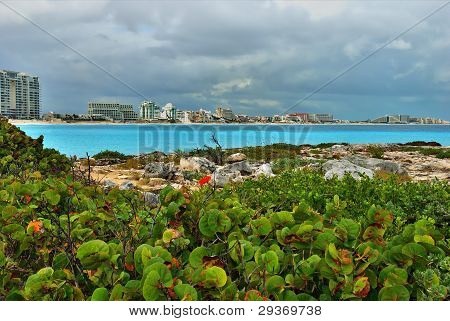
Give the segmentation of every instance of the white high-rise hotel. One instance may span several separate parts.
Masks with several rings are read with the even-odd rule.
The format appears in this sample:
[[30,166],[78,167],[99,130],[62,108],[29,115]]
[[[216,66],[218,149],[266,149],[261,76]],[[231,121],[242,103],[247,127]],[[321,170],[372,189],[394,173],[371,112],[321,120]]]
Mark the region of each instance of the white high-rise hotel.
[[38,119],[40,116],[40,89],[38,77],[32,76],[25,73],[4,70],[0,70],[0,115],[4,116],[11,119]]

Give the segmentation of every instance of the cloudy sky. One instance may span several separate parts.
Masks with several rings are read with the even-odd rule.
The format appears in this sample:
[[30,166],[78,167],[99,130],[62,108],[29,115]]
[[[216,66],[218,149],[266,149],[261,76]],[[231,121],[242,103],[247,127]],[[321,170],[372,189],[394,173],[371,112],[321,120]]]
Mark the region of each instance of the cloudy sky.
[[[275,2],[271,1],[65,1],[0,1],[0,69],[23,71],[40,76],[43,111],[86,113],[88,101],[95,100],[129,102],[136,106],[147,97],[161,104],[171,102],[181,109],[214,108],[219,104],[230,106],[237,112],[250,115],[283,113],[294,104],[332,78],[414,24],[445,2],[441,1],[318,1],[314,3],[306,1]],[[331,113],[342,119],[365,119],[389,113],[401,113],[450,119],[450,4],[439,12],[313,96],[291,110],[292,112]],[[76,51],[71,50],[41,30],[37,25]],[[29,19],[28,21],[9,8],[5,4]]]

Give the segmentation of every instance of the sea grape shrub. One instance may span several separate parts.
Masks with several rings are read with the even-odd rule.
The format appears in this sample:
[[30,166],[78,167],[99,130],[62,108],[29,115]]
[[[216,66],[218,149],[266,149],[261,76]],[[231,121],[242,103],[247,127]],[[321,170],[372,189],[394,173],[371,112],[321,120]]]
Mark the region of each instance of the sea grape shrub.
[[372,206],[363,220],[359,221],[347,217],[347,203],[336,196],[326,205],[323,215],[304,201],[291,210],[259,212],[243,206],[234,195],[224,198],[207,185],[195,193],[166,187],[160,194],[161,206],[151,209],[146,207],[137,192],[114,189],[105,194],[100,187],[82,185],[69,179],[31,179],[22,183],[12,178],[1,180],[0,206],[2,227],[0,232],[1,298],[11,300],[161,300],[443,300],[447,298],[448,275],[447,238],[427,219],[405,227],[397,236],[387,239],[387,231],[392,228],[394,216],[391,211]]
[[[69,300],[82,298],[79,293],[91,295],[91,288],[95,285],[107,285],[110,281],[125,278],[129,267],[127,259],[138,245],[142,243],[142,234],[148,233],[148,222],[145,218],[148,213],[141,195],[135,192],[114,190],[106,194],[100,186],[85,186],[78,182],[72,180],[70,176],[64,179],[54,177],[45,179],[32,176],[24,181],[10,177],[0,180],[0,262],[1,266],[0,277],[3,281],[0,291],[0,299],[48,299]],[[45,274],[45,292],[26,290],[22,285],[33,275],[44,268],[52,268],[53,272],[47,269]],[[65,296],[60,293],[52,293],[53,285],[59,291],[62,284],[72,287]],[[96,270],[100,265],[105,267],[102,274]],[[32,280],[42,279],[36,276]],[[38,296],[43,292],[47,295]]]
[[346,205],[346,216],[359,221],[364,219],[364,215],[373,204],[379,205],[391,209],[395,214],[394,228],[387,233],[397,234],[404,225],[413,223],[422,218],[431,218],[441,230],[448,230],[448,213],[450,213],[450,185],[443,181],[415,182],[405,182],[399,183],[394,176],[386,180],[377,177],[370,179],[366,177],[356,181],[350,176],[346,176],[342,180],[334,179],[325,179],[321,173],[303,170],[284,172],[283,173],[270,179],[264,178],[248,180],[238,185],[230,185],[221,192],[224,197],[231,194],[236,194],[241,203],[245,206],[264,213],[271,210],[289,210],[303,199],[315,209],[323,213],[326,209],[326,204],[337,194]]
[[0,176],[6,176],[10,175],[17,176],[23,176],[27,177],[34,173],[41,174],[45,176],[52,175],[64,175],[70,168],[70,162],[68,158],[53,149],[48,149],[43,147],[43,138],[41,135],[38,139],[33,139],[26,135],[19,129],[2,118],[0,121]]

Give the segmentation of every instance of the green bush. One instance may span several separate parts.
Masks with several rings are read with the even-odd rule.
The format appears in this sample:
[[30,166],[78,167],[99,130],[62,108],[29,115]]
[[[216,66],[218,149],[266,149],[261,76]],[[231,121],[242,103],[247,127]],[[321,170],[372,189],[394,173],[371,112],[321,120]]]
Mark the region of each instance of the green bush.
[[0,175],[4,176],[11,175],[25,177],[29,176],[35,172],[45,176],[50,175],[64,175],[70,168],[70,160],[66,157],[53,149],[48,149],[43,147],[43,136],[33,139],[27,136],[23,132],[13,125],[8,123],[6,119],[0,117]]
[[335,178],[326,180],[321,173],[312,171],[290,171],[281,174],[271,179],[262,178],[253,180],[247,180],[240,185],[226,187],[222,193],[226,195],[236,194],[243,205],[264,213],[271,210],[287,210],[304,199],[313,207],[321,212],[325,210],[327,202],[336,194],[347,203],[347,216],[358,220],[362,218],[372,204],[388,207],[394,211],[397,225],[414,222],[421,218],[429,218],[435,221],[442,228],[448,227],[450,208],[449,194],[450,188],[446,181],[431,181],[421,182],[407,181],[399,183],[397,177],[393,175],[386,179],[378,176],[372,179],[366,178],[357,181],[348,176],[341,180]]
[[[421,220],[405,226],[394,236],[388,236],[394,220],[392,211],[372,206],[360,221],[347,217],[347,204],[337,196],[327,203],[322,214],[303,201],[290,210],[270,211],[263,214],[243,206],[235,196],[224,198],[218,194],[212,194],[209,187],[187,195],[168,186],[160,193],[161,207],[154,209],[145,209],[137,192],[113,190],[107,194],[97,187],[85,187],[68,179],[49,179],[42,181],[28,181],[22,184],[11,180],[3,181],[0,252],[1,278],[0,298],[11,300],[261,300],[422,300],[447,300],[448,273],[447,240],[431,221]],[[31,193],[31,201],[22,201],[24,193]]]
[[384,152],[385,151],[384,148],[378,146],[370,145],[367,149],[368,153],[370,154],[372,158],[379,158],[379,159],[383,158]]
[[309,164],[314,163],[321,163],[324,161],[320,160],[314,161],[307,159],[296,157],[298,158],[279,158],[272,162],[272,170],[274,174],[279,174],[286,171],[290,171]]
[[115,159],[126,160],[134,156],[129,155],[126,155],[122,153],[116,151],[104,150],[106,151],[102,151],[94,155],[93,156],[94,159]]
[[426,147],[428,148],[420,147],[404,147],[406,148],[402,148],[402,151],[409,151],[418,152],[423,155],[430,156],[435,156],[436,158],[443,159],[450,158],[450,149],[446,148],[440,148]]

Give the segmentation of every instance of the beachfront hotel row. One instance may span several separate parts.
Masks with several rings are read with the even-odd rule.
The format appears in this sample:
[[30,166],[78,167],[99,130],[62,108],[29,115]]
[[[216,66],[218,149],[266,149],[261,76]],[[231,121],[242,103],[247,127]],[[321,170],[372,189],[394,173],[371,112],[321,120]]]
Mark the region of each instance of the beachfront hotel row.
[[[140,106],[139,112],[135,111],[132,104],[124,104],[116,102],[88,102],[87,114],[76,115],[76,114],[45,113],[41,118],[46,121],[99,121],[122,122],[160,122],[183,123],[205,123],[212,122],[235,123],[254,123],[258,122],[267,123],[273,122],[280,123],[324,123],[347,122],[334,119],[333,114],[292,113],[284,115],[264,116],[252,116],[235,114],[230,107],[218,106],[214,112],[201,108],[197,110],[182,110],[175,107],[172,103],[168,103],[161,107],[151,101],[143,101]],[[26,73],[6,70],[0,70],[0,115],[12,119],[41,119],[40,112],[40,89],[39,78]],[[372,123],[403,124],[411,123],[428,124],[434,124],[449,123],[438,119],[409,117],[409,115],[387,115],[368,121]]]

